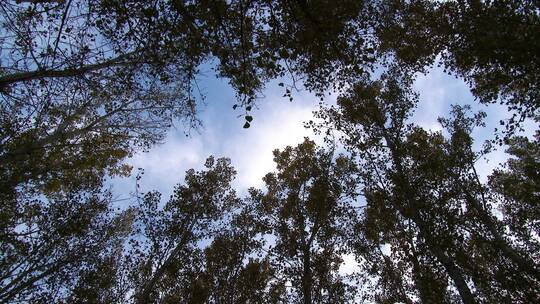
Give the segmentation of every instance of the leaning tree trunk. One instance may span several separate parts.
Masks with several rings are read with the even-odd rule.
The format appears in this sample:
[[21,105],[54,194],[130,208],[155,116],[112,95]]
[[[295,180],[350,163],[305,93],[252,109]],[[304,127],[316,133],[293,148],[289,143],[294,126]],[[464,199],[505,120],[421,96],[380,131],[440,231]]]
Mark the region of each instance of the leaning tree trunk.
[[[401,193],[407,193],[402,198],[393,201],[395,207],[404,217],[413,221],[419,229],[420,235],[426,242],[429,251],[444,268],[454,283],[464,304],[472,304],[476,303],[475,299],[467,283],[464,275],[461,270],[452,258],[446,254],[442,248],[437,244],[436,237],[432,235],[432,231],[427,227],[425,222],[420,215],[417,206],[419,205],[417,201],[411,198],[414,192],[406,175],[402,165],[403,158],[399,152],[396,143],[389,135],[384,125],[380,125],[385,140],[389,148],[396,171],[397,186],[401,189]],[[403,202],[405,201],[410,210],[404,209]]]

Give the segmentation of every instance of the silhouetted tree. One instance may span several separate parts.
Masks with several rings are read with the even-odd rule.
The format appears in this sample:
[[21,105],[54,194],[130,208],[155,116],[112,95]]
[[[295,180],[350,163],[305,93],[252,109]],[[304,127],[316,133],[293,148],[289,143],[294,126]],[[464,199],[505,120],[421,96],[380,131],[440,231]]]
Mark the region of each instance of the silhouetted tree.
[[[472,151],[472,127],[480,123],[484,114],[468,117],[464,108],[454,107],[451,119],[441,119],[441,123],[449,135],[448,139],[440,132],[429,132],[407,122],[417,101],[415,93],[410,90],[411,80],[394,71],[384,75],[377,81],[366,80],[357,84],[347,93],[338,99],[339,108],[333,107],[319,113],[333,127],[343,132],[343,141],[348,150],[357,155],[367,206],[359,227],[364,236],[359,240],[358,251],[375,260],[371,262],[389,289],[381,295],[407,302],[408,283],[412,282],[422,302],[449,302],[454,298],[447,287],[448,276],[465,304],[483,301],[534,301],[539,281],[536,264],[529,253],[514,246],[502,228],[504,224],[493,215],[492,209],[498,203],[490,199],[486,186],[481,183],[474,167],[478,154]],[[383,245],[390,245],[390,253],[372,254],[368,250]],[[401,276],[405,283],[400,283],[396,276]]]
[[351,204],[355,195],[354,167],[346,157],[340,156],[334,160],[334,150],[326,151],[317,147],[314,142],[307,139],[295,148],[288,147],[281,151],[276,150],[274,154],[278,172],[267,174],[264,179],[267,190],[255,194],[261,218],[266,226],[271,237],[275,242],[268,253],[276,269],[276,278],[285,284],[291,284],[286,297],[288,302],[311,303],[338,303],[346,301],[351,297],[350,288],[345,277],[338,272],[343,262],[342,255],[347,252],[346,245],[350,232],[347,224],[354,213]]
[[538,260],[539,242],[535,237],[540,231],[540,212],[538,202],[540,175],[539,165],[540,163],[539,153],[540,149],[539,143],[540,135],[537,129],[533,140],[523,137],[516,137],[509,140],[507,152],[513,157],[508,160],[503,168],[495,170],[489,178],[489,182],[490,190],[494,192],[494,198],[502,212],[505,227],[509,228],[516,240],[514,244],[518,246],[534,260]]
[[[167,302],[185,298],[191,288],[203,288],[192,284],[205,282],[199,276],[202,263],[202,253],[198,246],[199,242],[214,235],[225,225],[228,212],[240,202],[230,184],[235,174],[229,160],[208,158],[205,164],[206,170],[197,172],[192,169],[186,173],[185,183],[177,186],[172,196],[164,206],[160,207],[160,199],[161,195],[157,192],[150,192],[144,196],[140,210],[140,216],[142,235],[140,239],[136,237],[131,242],[133,248],[130,252],[130,262],[134,264],[133,280],[135,289],[133,294],[137,303]],[[197,294],[197,292],[191,291],[191,296],[203,296]]]
[[[124,239],[130,234],[133,215],[130,211],[118,214],[110,207],[110,195],[96,191],[74,189],[62,196],[58,195],[44,202],[37,200],[19,202],[16,208],[7,204],[2,204],[0,222],[0,300],[7,303],[20,302],[31,302],[40,303],[61,301],[73,293],[75,299],[82,292],[82,288],[87,288],[86,284],[103,289],[100,296],[93,299],[100,302],[119,298],[111,292],[117,286],[113,276],[108,276],[107,271],[115,272],[116,259],[122,251]],[[104,271],[94,279],[91,274],[98,270]],[[84,299],[91,299],[94,295],[83,293]]]

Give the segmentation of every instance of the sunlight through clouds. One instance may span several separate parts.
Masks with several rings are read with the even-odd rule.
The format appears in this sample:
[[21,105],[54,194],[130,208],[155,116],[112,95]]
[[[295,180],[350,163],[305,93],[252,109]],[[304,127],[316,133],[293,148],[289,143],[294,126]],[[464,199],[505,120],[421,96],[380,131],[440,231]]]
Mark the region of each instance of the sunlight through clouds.
[[264,105],[269,108],[261,110],[265,115],[261,115],[252,127],[236,134],[233,138],[227,140],[223,154],[230,156],[238,172],[238,183],[241,188],[247,188],[251,186],[262,186],[262,177],[267,173],[275,169],[272,152],[276,149],[281,149],[289,145],[294,146],[301,142],[305,136],[314,139],[313,132],[303,127],[303,122],[311,119],[315,106],[307,102],[299,100],[294,103],[290,103],[279,100],[270,100]]
[[[180,130],[171,130],[164,144],[153,148],[148,152],[137,154],[127,162],[134,168],[134,174],[137,168],[144,168],[144,176],[140,183],[142,191],[158,190],[163,193],[165,198],[171,193],[174,185],[182,181],[186,170],[190,168],[200,169],[208,156],[212,155],[216,157],[228,157],[237,171],[237,176],[235,183],[242,192],[251,187],[259,187],[263,185],[262,178],[265,174],[275,169],[272,152],[276,149],[281,149],[289,145],[297,145],[307,136],[321,143],[314,135],[311,130],[304,128],[304,123],[312,118],[312,112],[318,108],[315,97],[299,93],[293,103],[269,91],[269,97],[265,99],[253,113],[254,120],[249,129],[242,128],[244,120],[228,107],[221,105],[211,105],[201,113],[203,127],[186,138]],[[117,179],[113,182],[116,192],[123,192],[127,189],[134,189],[135,180],[133,176],[129,178]]]

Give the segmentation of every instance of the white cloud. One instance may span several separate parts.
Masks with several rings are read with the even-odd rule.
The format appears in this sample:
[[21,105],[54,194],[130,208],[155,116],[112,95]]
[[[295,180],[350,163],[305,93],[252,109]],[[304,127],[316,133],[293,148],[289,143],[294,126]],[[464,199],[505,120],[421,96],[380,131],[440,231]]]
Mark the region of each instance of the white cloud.
[[[281,149],[288,145],[297,145],[306,136],[321,142],[310,130],[304,128],[303,122],[313,119],[312,111],[318,109],[317,98],[310,95],[297,93],[293,102],[280,96],[278,91],[269,91],[264,93],[269,96],[261,101],[259,108],[253,111],[254,120],[249,129],[243,129],[244,119],[236,116],[240,113],[231,109],[235,96],[227,96],[227,89],[214,89],[215,96],[209,102],[209,107],[201,114],[205,127],[186,139],[181,130],[171,130],[164,144],[154,147],[147,153],[139,153],[128,162],[136,168],[141,167],[146,171],[141,183],[143,191],[158,190],[168,196],[175,184],[183,180],[185,170],[192,168],[201,168],[207,156],[230,157],[238,173],[236,184],[241,192],[251,186],[262,187],[262,177],[275,169],[272,152],[275,149]],[[471,104],[475,110],[487,109],[474,100],[466,83],[462,80],[448,75],[440,68],[434,67],[425,75],[419,75],[414,84],[414,90],[420,93],[420,102],[413,117],[413,121],[423,127],[435,131],[442,129],[437,121],[437,117],[447,115],[451,104]],[[491,105],[488,109],[488,127],[476,131],[474,135],[477,139],[475,148],[479,149],[482,141],[491,137],[494,126],[507,114],[503,106]],[[481,161],[476,165],[483,180],[499,163],[508,157],[501,150],[489,155],[489,161]],[[132,176],[128,179],[116,179],[113,183],[118,193],[127,194],[133,191],[135,182]],[[331,97],[329,103],[335,102]]]
[[245,129],[237,133],[231,138],[225,140],[224,154],[230,156],[238,172],[238,182],[242,189],[252,186],[260,186],[262,182],[261,178],[267,173],[273,171],[275,168],[272,151],[276,149],[281,149],[288,145],[294,146],[301,142],[305,136],[313,138],[313,133],[302,126],[304,122],[312,119],[312,112],[315,107],[309,103],[298,101],[294,103],[290,103],[280,100],[268,100],[264,108],[257,112],[256,120],[249,129]]
[[125,178],[116,178],[112,180],[113,188],[115,195],[120,198],[124,198],[129,196],[134,193],[136,186],[136,175],[139,173],[138,168],[145,170],[139,183],[140,187],[139,191],[143,193],[149,191],[156,190],[161,192],[165,199],[171,194],[175,184],[182,181],[186,170],[190,168],[199,168],[204,162],[204,145],[200,138],[183,138],[172,132],[167,138],[164,144],[156,146],[148,152],[139,152],[126,162],[133,167],[132,176]]
[[155,189],[165,189],[170,188],[175,184],[181,180],[186,170],[192,167],[200,167],[204,160],[204,144],[200,138],[189,138],[185,139],[171,134],[163,145],[158,146],[148,153],[142,153],[138,154],[132,159],[132,163],[135,168],[140,167],[144,169],[145,175],[150,177],[145,181],[145,185]]
[[473,96],[470,93],[468,86],[462,79],[456,78],[445,73],[443,69],[439,67],[434,67],[429,70],[427,74],[422,74],[418,75],[413,87],[415,91],[419,93],[419,103],[413,118],[414,122],[426,129],[439,132],[441,128],[437,121],[437,118],[445,115],[450,109],[450,104],[471,104],[475,103]]
[[[186,138],[180,130],[171,130],[164,144],[152,148],[149,152],[136,154],[129,162],[135,169],[143,168],[145,173],[140,183],[142,191],[159,190],[166,198],[171,193],[174,185],[182,181],[186,170],[190,168],[202,168],[205,159],[210,155],[217,157],[229,157],[237,171],[236,185],[241,192],[252,186],[258,187],[262,186],[262,177],[275,169],[272,151],[290,145],[294,146],[301,142],[305,136],[314,138],[313,132],[304,128],[303,122],[312,119],[312,112],[317,106],[315,97],[300,95],[292,102],[278,96],[273,96],[262,101],[260,108],[253,111],[254,120],[248,129],[241,128],[245,120],[236,117],[237,113],[228,108],[224,110],[209,108],[207,112],[202,115],[204,128]],[[113,180],[117,194],[124,196],[134,191],[135,181],[134,177]]]

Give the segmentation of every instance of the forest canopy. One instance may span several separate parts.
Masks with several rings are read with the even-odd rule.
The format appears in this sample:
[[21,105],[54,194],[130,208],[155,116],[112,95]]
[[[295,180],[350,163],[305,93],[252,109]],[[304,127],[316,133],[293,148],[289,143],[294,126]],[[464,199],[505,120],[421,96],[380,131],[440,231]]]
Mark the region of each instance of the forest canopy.
[[[306,0],[148,0],[14,0],[0,3],[0,303],[535,303],[540,302],[540,78],[540,5],[538,1]],[[321,107],[307,124],[322,140],[318,143],[311,139],[273,151],[275,169],[265,175],[261,186],[240,190],[234,183],[237,172],[228,157],[209,156],[200,170],[190,169],[166,198],[160,191],[138,192],[119,208],[109,185],[110,178],[135,175],[128,160],[163,143],[173,124],[185,133],[202,128],[198,112],[207,101],[200,84],[203,67],[211,67],[211,74],[226,81],[235,94],[234,108],[248,130],[265,113],[256,107],[265,103],[265,88],[276,84],[285,99],[295,102],[295,93],[305,90]],[[438,119],[439,130],[427,129],[411,119],[420,101],[414,86],[415,79],[435,65],[466,82],[477,104],[504,107],[509,114],[483,145],[474,135],[491,117],[469,105],[448,105],[451,113]],[[478,172],[478,161],[495,149],[505,149],[509,157],[484,179]],[[346,258],[356,261],[355,272],[343,272]],[[521,133],[530,121],[535,126],[529,135]],[[335,105],[327,100],[331,93],[338,97]]]

